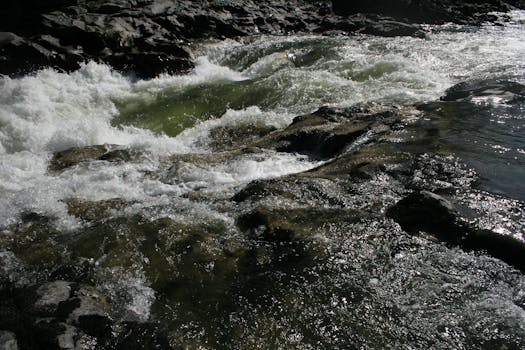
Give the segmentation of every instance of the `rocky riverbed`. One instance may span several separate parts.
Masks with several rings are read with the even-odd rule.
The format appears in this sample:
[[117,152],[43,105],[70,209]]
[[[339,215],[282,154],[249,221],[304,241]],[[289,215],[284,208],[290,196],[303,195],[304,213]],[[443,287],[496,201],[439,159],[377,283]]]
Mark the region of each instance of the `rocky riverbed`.
[[523,12],[495,13],[523,7],[522,2],[461,2],[401,1],[395,9],[384,2],[251,2],[93,1],[7,3],[20,21],[3,14],[0,40],[1,81],[0,116],[0,190],[0,346],[9,349],[421,349],[521,349],[525,347],[525,236],[525,157],[523,133],[525,102],[525,67],[519,59],[523,50]]

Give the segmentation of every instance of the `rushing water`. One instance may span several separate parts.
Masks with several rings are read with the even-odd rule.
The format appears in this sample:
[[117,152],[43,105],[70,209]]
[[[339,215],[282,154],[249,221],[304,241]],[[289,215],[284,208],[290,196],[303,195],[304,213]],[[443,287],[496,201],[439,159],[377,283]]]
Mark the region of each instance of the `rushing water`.
[[[299,155],[267,151],[254,155],[248,154],[229,161],[189,165],[180,171],[175,181],[163,181],[143,175],[156,170],[164,159],[183,154],[213,154],[213,130],[219,127],[240,128],[250,126],[281,128],[291,123],[292,117],[313,111],[321,106],[382,105],[406,105],[439,99],[446,89],[459,82],[480,79],[502,79],[525,83],[525,30],[522,13],[517,12],[510,23],[478,29],[449,26],[431,28],[428,38],[385,38],[365,36],[312,36],[258,37],[195,45],[196,69],[185,76],[164,76],[148,81],[136,81],[92,61],[70,75],[47,69],[19,79],[0,78],[0,228],[6,230],[30,211],[53,218],[54,229],[65,234],[80,229],[84,223],[69,214],[65,202],[69,198],[97,201],[121,197],[134,204],[126,209],[126,215],[140,214],[153,219],[169,217],[192,223],[219,223],[229,235],[235,236],[234,218],[213,201],[194,203],[185,196],[196,188],[229,196],[250,181],[300,172],[315,167],[320,163]],[[435,338],[434,348],[498,348],[506,343],[525,345],[525,312],[515,300],[523,300],[524,277],[498,262],[407,237],[393,243],[386,225],[373,229],[356,225],[343,232],[329,230],[325,238],[332,254],[326,265],[310,267],[300,277],[272,276],[246,282],[251,293],[232,293],[235,305],[225,302],[215,316],[204,304],[217,302],[217,291],[196,301],[195,309],[181,307],[189,292],[156,291],[144,270],[113,266],[96,277],[112,297],[121,301],[132,317],[162,319],[181,330],[198,345],[229,346],[233,348],[341,348],[363,344],[361,348],[419,348]],[[481,175],[480,188],[498,193],[520,206],[525,200],[525,104],[508,106],[502,101],[479,101],[479,111],[460,111],[442,123],[446,124],[442,147],[461,158]],[[94,162],[54,173],[47,170],[52,153],[75,146],[119,144],[144,153],[140,161],[129,163]],[[16,255],[5,249],[0,254],[5,272],[22,284],[33,278]],[[396,244],[414,247],[397,254],[391,251]],[[359,240],[347,238],[354,232],[361,232]],[[523,230],[522,223],[514,222],[513,227]],[[120,298],[121,290],[127,290],[129,296]],[[256,343],[263,337],[269,346]]]

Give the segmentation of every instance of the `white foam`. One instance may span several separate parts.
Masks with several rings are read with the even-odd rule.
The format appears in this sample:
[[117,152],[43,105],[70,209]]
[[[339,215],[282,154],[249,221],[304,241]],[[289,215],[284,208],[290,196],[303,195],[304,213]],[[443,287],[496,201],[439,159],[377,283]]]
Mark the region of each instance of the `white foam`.
[[212,129],[223,126],[252,125],[261,124],[277,128],[282,128],[288,125],[293,119],[294,115],[287,113],[281,113],[273,111],[263,111],[259,106],[253,106],[240,110],[236,110],[228,109],[220,118],[203,121],[199,123],[192,128],[185,130],[176,138],[185,144],[190,145],[194,151],[204,152],[209,151],[209,134]]
[[167,174],[167,179],[172,183],[176,183],[183,184],[191,188],[208,188],[222,185],[246,183],[256,179],[265,179],[308,170],[323,163],[319,162],[308,161],[307,157],[284,153],[272,152],[265,152],[265,153],[253,155],[248,155],[234,159],[233,161],[221,163],[213,166],[199,165],[188,163],[182,163],[175,167],[171,172]]
[[[173,138],[146,130],[129,126],[118,127],[111,124],[112,119],[119,114],[114,102],[142,98],[155,98],[156,93],[167,88],[189,86],[215,80],[243,80],[243,75],[228,68],[218,66],[209,62],[206,57],[197,58],[195,71],[185,76],[161,76],[156,79],[135,82],[103,65],[90,62],[77,71],[67,75],[47,68],[19,79],[0,77],[0,214],[1,226],[7,226],[16,221],[19,214],[25,211],[35,211],[47,215],[59,217],[65,226],[74,227],[76,222],[67,216],[63,200],[71,196],[95,200],[119,197],[130,199],[142,199],[161,194],[173,194],[178,190],[161,183],[144,179],[143,171],[156,169],[158,157],[176,153],[191,152],[193,141],[186,138]],[[47,168],[52,152],[76,146],[96,145],[105,143],[125,145],[147,151],[150,159],[140,164],[116,165],[103,164],[71,169],[59,175],[48,174]]]
[[293,67],[293,55],[289,53],[283,52],[276,52],[266,56],[264,56],[244,70],[243,73],[248,75],[253,76],[267,75],[273,73],[278,70],[287,67]]
[[227,68],[210,63],[205,57],[199,57],[194,73],[184,76],[163,76],[147,81],[134,82],[113,71],[107,66],[91,62],[85,65],[79,70],[70,74],[59,73],[51,69],[42,70],[35,75],[13,80],[6,77],[0,79],[0,154],[28,151],[35,152],[63,150],[71,147],[106,143],[113,144],[147,146],[161,150],[175,150],[183,146],[169,138],[156,135],[146,130],[130,127],[113,127],[110,121],[119,113],[114,102],[118,101],[148,96],[154,99],[154,94],[168,87],[197,85],[205,81],[222,80],[243,80],[242,75]]

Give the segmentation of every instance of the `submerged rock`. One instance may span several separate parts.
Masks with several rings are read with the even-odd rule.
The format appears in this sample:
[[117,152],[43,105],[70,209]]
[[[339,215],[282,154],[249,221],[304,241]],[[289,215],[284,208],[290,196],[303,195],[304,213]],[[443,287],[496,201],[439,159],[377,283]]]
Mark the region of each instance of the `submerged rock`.
[[116,198],[97,202],[82,200],[75,198],[70,198],[65,201],[68,209],[68,213],[86,221],[95,221],[107,219],[109,218],[113,211],[121,209],[130,204],[129,203],[120,198]]
[[88,334],[97,337],[105,337],[110,336],[113,321],[110,315],[111,308],[105,296],[94,288],[87,286],[83,286],[74,291],[71,298],[60,303],[57,314],[62,318],[66,319],[68,323],[72,324]]
[[[328,209],[318,208],[298,208],[294,209],[276,208],[271,208],[260,206],[251,212],[241,216],[238,220],[238,224],[241,230],[250,230],[255,233],[262,233],[262,238],[277,241],[287,241],[312,238],[324,224],[338,222],[354,222],[365,217],[363,214],[351,209],[344,209],[332,208]],[[257,231],[262,228],[262,232]]]
[[105,144],[103,145],[96,145],[80,147],[75,147],[54,153],[52,158],[49,164],[48,169],[52,171],[62,171],[70,167],[89,162],[100,160],[111,162],[126,162],[131,161],[140,157],[141,153],[132,149],[123,148],[122,146]]
[[387,210],[387,216],[395,220],[405,231],[415,234],[421,231],[435,235],[438,239],[462,248],[468,251],[479,251],[484,252],[507,263],[525,273],[525,242],[509,235],[498,233],[485,229],[480,229],[470,224],[461,217],[454,207],[451,202],[440,196],[426,191],[412,193]]
[[460,244],[464,237],[465,230],[458,221],[458,216],[456,211],[452,204],[443,197],[427,191],[415,192],[404,198],[394,206],[388,209],[387,216],[398,222],[405,231],[413,233],[420,231],[425,231],[438,236],[444,241],[455,244]]
[[117,350],[169,350],[173,349],[166,334],[160,329],[159,325],[152,323],[126,322],[120,325],[122,329],[119,334],[114,340],[114,346],[112,343],[111,348]]
[[443,101],[453,101],[457,102],[464,101],[471,101],[482,98],[489,98],[498,102],[511,103],[525,100],[525,86],[516,82],[501,80],[481,80],[483,81],[466,82],[460,83],[446,90],[446,94],[440,99]]
[[344,109],[323,107],[312,114],[296,117],[288,127],[280,131],[274,132],[269,135],[258,140],[253,145],[264,148],[273,148],[281,152],[299,153],[308,155],[313,158],[322,159],[327,159],[332,158],[344,152],[345,148],[350,145],[371,130],[375,123],[379,122],[384,116],[380,114],[369,113],[365,110],[357,108],[352,108]]

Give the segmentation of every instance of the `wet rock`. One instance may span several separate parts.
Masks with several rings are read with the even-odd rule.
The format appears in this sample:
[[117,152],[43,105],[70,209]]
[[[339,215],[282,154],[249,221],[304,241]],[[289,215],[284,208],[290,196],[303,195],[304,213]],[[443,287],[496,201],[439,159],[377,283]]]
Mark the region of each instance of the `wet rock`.
[[108,145],[104,145],[90,146],[80,147],[76,147],[54,153],[53,157],[50,162],[49,169],[53,171],[59,171],[79,164],[83,162],[96,160],[105,154],[116,146],[114,145]]
[[304,208],[290,209],[272,208],[264,206],[260,206],[248,213],[240,216],[237,223],[241,230],[245,231],[249,231],[258,236],[271,241],[281,241],[285,242],[295,240],[309,238],[313,237],[324,224],[338,222],[355,222],[358,218],[360,214],[354,210],[346,209],[340,209]]
[[368,162],[363,162],[365,163],[360,163],[351,169],[350,173],[350,177],[365,180],[371,180],[379,174],[386,171],[386,167],[382,164],[376,164]]
[[114,341],[116,343],[112,347],[112,349],[119,350],[137,350],[141,349],[150,350],[168,350],[172,349],[168,338],[165,333],[161,331],[159,325],[151,323],[126,322],[120,325],[123,329]]
[[16,336],[14,333],[7,331],[0,330],[0,349],[3,350],[17,350],[19,349],[17,341]]
[[276,130],[276,128],[262,123],[250,124],[244,125],[241,123],[229,126],[222,126],[211,129],[209,137],[211,138],[210,146],[215,150],[220,151],[237,149],[241,146],[248,144]]
[[441,97],[441,101],[453,101],[457,102],[462,101],[471,101],[476,98],[482,98],[486,97],[496,99],[500,102],[511,103],[517,101],[521,101],[525,100],[525,86],[519,83],[501,80],[481,80],[483,81],[466,82],[460,83],[452,87],[447,90],[445,96]]
[[[44,2],[35,0],[30,0],[21,2],[14,0],[7,0],[2,4],[3,10],[0,16],[1,30],[16,31],[20,31],[26,34],[32,34],[41,28],[38,26],[40,15],[46,12],[69,6],[78,4],[78,0],[52,0]],[[27,24],[29,23],[33,24],[33,26]]]
[[332,130],[328,131],[322,130],[304,130],[282,136],[279,140],[280,145],[275,149],[281,152],[308,154],[321,159],[332,158],[344,150],[344,148],[366,132],[366,126],[362,125],[351,128],[344,128],[337,130]]
[[154,78],[161,74],[180,74],[189,72],[194,66],[187,52],[185,57],[175,57],[164,53],[148,52],[142,53],[130,53],[116,54],[108,56],[106,60],[113,68],[128,74],[132,73],[137,77],[143,79],[149,79]]
[[93,281],[93,277],[95,268],[95,264],[91,261],[87,259],[80,259],[64,262],[57,266],[49,275],[49,280],[65,280],[76,283],[90,283]]
[[86,221],[96,221],[106,219],[110,216],[113,211],[121,209],[130,204],[129,203],[120,198],[116,198],[97,202],[83,200],[76,198],[70,198],[65,201],[68,209],[68,213]]
[[[0,30],[13,33],[19,37],[15,40],[9,40],[0,51],[1,73],[10,75],[21,74],[43,67],[53,67],[67,71],[76,70],[83,61],[95,60],[107,63],[117,69],[141,78],[152,78],[161,73],[175,74],[185,72],[193,67],[185,45],[192,39],[216,38],[220,39],[264,33],[275,34],[302,32],[361,32],[386,36],[410,35],[423,36],[419,27],[401,22],[403,18],[418,22],[442,23],[450,21],[477,24],[487,20],[497,20],[487,12],[510,10],[512,6],[500,1],[477,3],[471,1],[458,3],[449,0],[444,3],[432,0],[409,1],[401,0],[394,2],[379,0],[364,2],[333,1],[334,16],[331,10],[331,1],[326,0],[315,2],[300,0],[284,2],[272,0],[261,2],[245,0],[242,5],[228,1],[206,2],[174,2],[159,0],[143,1],[129,0],[104,2],[71,0],[55,0],[44,3],[33,1],[18,2],[10,0],[2,12]],[[343,16],[364,12],[377,15],[355,16],[349,19]],[[523,7],[523,3],[519,1],[509,1],[514,5]]]
[[142,153],[138,150],[123,148],[117,145],[103,144],[105,145],[98,145],[79,147],[75,147],[54,153],[48,167],[49,171],[62,171],[70,167],[78,165],[82,163],[100,160],[111,162],[127,162],[132,161],[141,157]]
[[224,223],[217,221],[197,223],[186,223],[167,218],[149,220],[135,216],[116,218],[97,223],[88,228],[81,230],[69,249],[80,260],[97,260],[95,275],[99,278],[113,278],[112,270],[117,268],[134,275],[139,267],[144,272],[149,284],[157,290],[173,285],[183,286],[206,283],[211,284],[225,279],[237,269],[237,261],[243,254],[243,250],[231,249],[236,240],[228,235]]
[[524,273],[525,273],[525,261],[523,258],[525,255],[525,242],[510,235],[498,233],[490,230],[482,230],[471,227],[468,231],[468,235],[462,243],[461,247],[468,251],[480,251],[503,261]]
[[[321,18],[329,12],[329,1],[323,1],[315,6],[309,2],[296,0],[289,3],[273,1],[263,4],[248,0],[241,5],[228,2],[196,2],[138,1],[132,0],[104,2],[68,0],[54,2],[50,5],[18,3],[9,0],[13,14],[3,22],[0,30],[11,31],[23,38],[25,46],[7,48],[0,54],[6,64],[2,65],[2,73],[11,75],[45,66],[52,66],[69,71],[78,68],[78,62],[90,60],[104,61],[115,68],[142,78],[152,78],[161,73],[179,73],[188,71],[193,65],[184,44],[190,39],[215,38],[229,38],[244,35],[263,33],[277,34],[284,32],[309,31],[317,28]],[[35,46],[42,42],[42,36],[51,36],[56,39],[43,45],[49,52]],[[22,60],[23,52],[40,51],[40,56],[33,52],[34,61]],[[30,25],[23,26],[12,18],[21,19]]]
[[458,246],[467,251],[480,251],[503,261],[523,272],[525,271],[525,263],[523,259],[525,252],[525,242],[512,236],[484,229],[480,229],[466,222],[458,213],[451,202],[440,196],[426,191],[421,191],[410,194],[388,210],[386,214],[400,224],[403,230],[412,233],[423,231],[435,235],[439,240]]
[[310,114],[299,116],[294,118],[291,124],[288,128],[301,128],[311,126],[318,126],[333,123],[341,123],[350,121],[367,120],[373,120],[367,117],[373,112],[366,108],[358,106],[354,106],[343,108],[323,106],[314,112]]
[[58,309],[58,315],[88,334],[98,337],[105,337],[110,335],[113,322],[109,313],[111,308],[105,296],[94,288],[86,286],[83,286],[73,292],[73,297],[60,303]]
[[54,56],[53,52],[36,43],[24,39],[13,33],[5,32],[0,32],[0,74],[10,75],[21,75],[40,68],[54,65],[53,64]]
[[[242,6],[228,2],[181,2],[151,1],[87,2],[72,0],[56,1],[51,5],[16,3],[10,0],[13,16],[6,17],[2,30],[13,32],[23,39],[6,46],[0,55],[4,62],[1,69],[4,74],[20,74],[40,67],[51,66],[68,71],[78,69],[80,61],[99,60],[127,73],[131,72],[140,78],[152,78],[161,73],[177,73],[189,71],[193,65],[184,44],[190,39],[211,37],[220,39],[261,33],[278,34],[288,32],[326,32],[341,30],[345,32],[362,32],[376,35],[391,36],[405,35],[423,36],[419,27],[393,20],[383,16],[405,17],[416,21],[433,22],[454,21],[479,23],[483,20],[495,18],[485,14],[489,11],[508,10],[509,6],[501,2],[477,4],[472,3],[439,5],[431,0],[418,2],[400,1],[395,5],[377,0],[370,3],[334,1],[333,6],[336,13],[345,15],[360,12],[377,13],[382,16],[363,16],[348,18],[330,15],[330,1],[312,2],[297,0],[285,3],[274,1],[259,3],[250,0],[244,1]],[[16,17],[21,18],[22,22],[12,20]],[[20,24],[31,23],[29,27]],[[55,39],[47,41],[46,36]]]
[[9,228],[9,232],[11,232],[18,238],[9,242],[6,248],[13,252],[17,259],[24,263],[25,267],[29,266],[33,269],[42,273],[47,274],[49,270],[56,266],[62,261],[64,252],[56,243],[53,239],[55,235],[59,234],[53,226],[53,222],[52,218],[31,212],[22,215],[21,222]]
[[257,180],[250,183],[240,191],[235,194],[232,198],[235,202],[242,202],[249,199],[254,200],[258,199],[263,198],[272,193],[272,192],[269,188],[268,184],[268,180],[264,181],[265,180]]
[[426,191],[420,191],[411,194],[401,200],[387,211],[387,216],[395,220],[406,232],[416,233],[419,231],[424,231],[438,236],[445,241],[455,244],[460,244],[462,239],[464,238],[465,230],[458,222],[457,212],[453,205],[446,199],[436,194]]
[[254,143],[255,146],[265,148],[274,148],[278,151],[295,153],[306,154],[314,158],[323,159],[331,158],[339,154],[349,145],[367,132],[372,124],[371,120],[365,117],[355,110],[335,109],[323,108],[318,111],[309,115],[301,116],[295,118],[291,125],[281,131],[275,132],[260,140]]
[[37,299],[34,304],[34,309],[36,313],[41,314],[47,315],[51,315],[55,314],[58,309],[60,303],[69,299],[70,295],[72,291],[72,286],[70,282],[62,281],[55,281],[53,282],[46,283],[40,286],[36,290],[36,295]]

